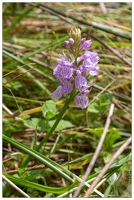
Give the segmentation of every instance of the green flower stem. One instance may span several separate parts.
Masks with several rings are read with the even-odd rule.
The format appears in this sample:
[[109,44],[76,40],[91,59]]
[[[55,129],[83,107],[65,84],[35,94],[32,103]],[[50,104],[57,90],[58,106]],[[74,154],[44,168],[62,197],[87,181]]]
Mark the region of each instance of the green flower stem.
[[[45,144],[48,139],[52,134],[56,128],[62,118],[68,107],[73,97],[75,89],[73,89],[73,90],[70,95],[70,96],[66,101],[63,107],[56,120],[54,124],[46,135],[42,140],[38,146],[36,146],[35,150],[38,151],[39,151],[39,150],[43,145],[44,144]],[[20,165],[20,167],[26,167],[31,158],[31,156],[27,155],[22,161]]]

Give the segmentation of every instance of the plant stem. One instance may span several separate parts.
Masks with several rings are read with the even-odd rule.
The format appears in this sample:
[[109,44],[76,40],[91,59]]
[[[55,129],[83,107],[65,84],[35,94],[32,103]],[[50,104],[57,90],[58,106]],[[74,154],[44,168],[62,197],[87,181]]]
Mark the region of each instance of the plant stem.
[[[74,88],[73,90],[70,95],[70,96],[66,101],[63,107],[56,120],[54,124],[46,135],[42,140],[38,146],[36,146],[35,150],[38,151],[39,151],[39,150],[43,145],[44,144],[45,144],[48,139],[52,134],[56,128],[62,118],[68,107],[73,97],[74,93]],[[28,163],[31,159],[31,156],[27,155],[26,156],[22,161],[20,165],[20,167],[26,167]]]

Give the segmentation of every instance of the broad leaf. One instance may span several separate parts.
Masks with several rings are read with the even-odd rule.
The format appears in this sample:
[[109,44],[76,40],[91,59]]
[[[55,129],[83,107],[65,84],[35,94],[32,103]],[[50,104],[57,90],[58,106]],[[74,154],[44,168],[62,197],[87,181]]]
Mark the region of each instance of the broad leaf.
[[47,101],[43,104],[43,108],[42,113],[43,111],[43,115],[46,119],[50,119],[54,117],[54,116],[58,114],[56,106],[54,101],[50,100],[48,101]]
[[99,107],[97,103],[95,102],[94,102],[88,105],[88,112],[95,113],[99,113]]
[[119,134],[117,129],[116,128],[112,128],[108,134],[106,136],[104,143],[107,151],[112,149],[113,144],[114,144],[117,139],[121,138],[121,135]]
[[[59,131],[67,128],[72,128],[74,125],[70,122],[65,120],[61,120],[57,126],[55,130],[55,131]],[[50,128],[51,127],[52,127],[55,122],[55,120],[53,120],[49,121]]]

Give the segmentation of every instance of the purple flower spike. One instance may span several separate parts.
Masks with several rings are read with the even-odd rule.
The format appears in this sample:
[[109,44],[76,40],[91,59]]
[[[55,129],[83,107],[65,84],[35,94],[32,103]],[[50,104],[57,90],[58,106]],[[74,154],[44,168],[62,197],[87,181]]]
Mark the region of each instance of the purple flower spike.
[[99,57],[97,53],[89,51],[89,48],[91,44],[91,40],[86,40],[86,38],[81,39],[81,35],[80,30],[75,27],[73,27],[70,32],[70,37],[67,42],[65,40],[65,45],[71,54],[71,55],[68,60],[67,54],[66,56],[63,50],[61,55],[60,53],[61,59],[57,59],[58,63],[56,67],[53,71],[53,73],[58,80],[60,84],[60,85],[52,94],[53,97],[58,99],[62,97],[63,94],[67,99],[68,95],[73,91],[74,88],[77,92],[79,92],[77,96],[75,98],[75,104],[82,109],[86,108],[87,107],[89,102],[88,99],[87,95],[89,92],[89,88],[94,84],[87,84],[87,76],[95,76],[98,74],[99,66],[97,66],[97,65],[99,61]]
[[75,104],[82,109],[86,108],[88,105],[88,101],[89,103],[88,98],[85,94],[83,95],[84,94],[80,94],[76,96],[75,99]]
[[62,85],[58,86],[56,90],[51,94],[54,98],[59,99],[61,98],[63,93],[62,90],[62,86],[60,86]]

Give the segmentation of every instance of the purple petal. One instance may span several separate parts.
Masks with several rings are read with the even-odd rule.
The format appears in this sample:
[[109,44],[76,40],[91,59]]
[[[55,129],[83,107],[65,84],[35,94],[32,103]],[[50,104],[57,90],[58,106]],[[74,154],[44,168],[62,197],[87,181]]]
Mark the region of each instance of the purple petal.
[[88,98],[84,93],[84,95],[80,94],[76,96],[75,99],[75,104],[82,109],[86,108],[88,105],[88,101],[89,103]]
[[82,71],[81,73],[81,70],[76,70],[76,74],[79,75],[81,75]]
[[83,64],[86,65],[97,64],[99,60],[99,57],[97,53],[95,52],[85,51],[85,53],[81,56],[77,58],[77,63],[78,63],[82,60],[83,60]]
[[86,40],[83,46],[83,48],[85,51],[89,51],[88,50],[91,44],[91,40],[87,40],[87,42]]
[[80,94],[88,94],[89,92],[89,90],[87,90],[95,84],[93,83],[88,85],[87,85],[83,88],[80,90]]
[[87,81],[85,77],[80,74],[78,74],[75,78],[75,84],[76,88],[80,90],[81,87],[86,85],[87,83]]
[[72,77],[73,73],[73,69],[66,66],[57,65],[57,67],[53,70],[53,74],[58,78],[64,78],[62,79],[67,78],[68,78],[68,79]]
[[91,66],[93,67],[89,68],[89,74],[93,76],[99,75],[98,74],[99,66]]
[[79,57],[77,57],[77,62],[78,64],[81,60],[85,59],[83,57],[83,55]]
[[63,80],[61,84],[62,84],[62,90],[64,94],[68,94],[73,90],[73,86],[69,81],[65,80]]
[[71,67],[73,63],[66,60],[58,59],[58,65],[63,66]]
[[54,98],[59,99],[60,99],[63,93],[62,90],[62,86],[58,86],[56,90],[51,94]]
[[84,55],[84,60],[93,64],[97,64],[99,60],[99,57],[97,53],[95,52],[86,51]]
[[86,38],[82,38],[80,43],[80,47],[81,49],[86,40]]
[[86,38],[82,38],[80,45],[80,48],[86,51],[88,51],[89,48],[91,44],[91,40],[86,40]]

